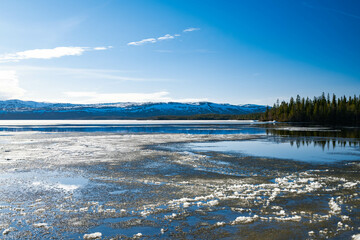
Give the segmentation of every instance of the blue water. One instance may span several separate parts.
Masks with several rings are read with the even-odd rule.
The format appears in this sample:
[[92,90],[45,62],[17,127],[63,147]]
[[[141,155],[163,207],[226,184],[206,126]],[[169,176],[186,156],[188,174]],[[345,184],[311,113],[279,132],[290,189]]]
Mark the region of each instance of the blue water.
[[311,163],[333,163],[341,161],[360,161],[360,144],[356,144],[356,142],[350,146],[349,143],[345,145],[341,143],[333,145],[329,145],[325,144],[325,146],[314,141],[307,144],[293,144],[289,141],[284,141],[278,142],[267,139],[259,139],[261,140],[239,141],[230,141],[210,142],[192,143],[185,146],[193,151],[208,152],[206,151],[225,152],[242,154],[248,156],[252,156],[270,158],[274,158],[292,160],[301,161]]
[[98,120],[85,120],[81,121],[77,120],[68,120],[64,121],[56,120],[8,120],[4,121],[0,121],[0,131],[7,132],[22,132],[26,131],[49,132],[110,132],[127,134],[128,133],[172,133],[195,134],[266,134],[266,129],[256,127],[259,123],[252,121],[179,121],[168,121],[164,120],[150,121],[122,120]]
[[251,121],[193,120],[195,121],[179,120],[145,120],[141,121],[137,120],[0,120],[0,132],[22,132],[26,131],[39,132],[106,132],[126,134],[146,133],[149,134],[155,133],[188,134],[238,134],[261,135],[263,138],[259,140],[245,141],[236,141],[189,144],[187,147],[193,150],[202,151],[236,152],[244,155],[284,159],[290,159],[300,161],[316,163],[329,163],[343,161],[356,161],[360,160],[360,128],[341,128],[318,126],[307,126],[296,124],[282,124],[266,123]]

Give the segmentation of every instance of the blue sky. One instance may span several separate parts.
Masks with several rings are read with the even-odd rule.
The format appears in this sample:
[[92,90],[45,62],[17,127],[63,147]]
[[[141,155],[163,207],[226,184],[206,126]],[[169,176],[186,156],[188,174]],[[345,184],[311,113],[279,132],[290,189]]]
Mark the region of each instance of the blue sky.
[[60,1],[36,0],[0,0],[0,99],[16,99],[57,102],[87,103],[137,101],[210,101],[237,104],[255,103],[272,105],[278,99],[287,99],[298,94],[311,97],[320,95],[323,91],[343,95],[360,94],[360,1],[308,0],[301,1],[283,0],[222,1],[202,0],[104,0],[64,0]]

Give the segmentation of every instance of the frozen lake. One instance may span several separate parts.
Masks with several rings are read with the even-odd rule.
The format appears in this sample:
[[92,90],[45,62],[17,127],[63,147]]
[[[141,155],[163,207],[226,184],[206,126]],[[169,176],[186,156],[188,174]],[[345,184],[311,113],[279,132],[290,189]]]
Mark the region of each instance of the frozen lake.
[[58,121],[0,121],[0,230],[4,239],[83,239],[85,234],[101,233],[103,239],[302,239],[349,239],[359,231],[360,195],[359,128],[309,126],[252,122],[254,121],[205,121]]
[[2,120],[0,123],[0,131],[23,132],[33,131],[46,132],[104,132],[127,133],[175,133],[198,134],[239,134],[237,133],[254,134],[265,133],[266,130],[252,127],[261,123],[254,121],[243,121],[229,120],[225,121],[213,120],[201,120],[197,121],[177,120],[93,120],[41,120],[37,121],[33,120]]

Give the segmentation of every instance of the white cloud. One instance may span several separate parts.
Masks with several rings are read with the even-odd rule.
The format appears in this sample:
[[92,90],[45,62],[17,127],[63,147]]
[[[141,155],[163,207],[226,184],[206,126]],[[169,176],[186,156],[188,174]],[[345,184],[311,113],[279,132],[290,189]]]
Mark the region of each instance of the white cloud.
[[188,28],[184,30],[182,31],[184,32],[191,32],[200,30],[200,28]]
[[131,42],[126,45],[132,46],[130,45],[135,46],[142,45],[146,43],[155,43],[157,40],[154,38],[146,38],[148,39],[144,39],[136,42]]
[[[138,41],[130,42],[126,45],[132,46],[136,46],[143,45],[149,43],[155,43],[159,41],[173,39],[176,37],[180,37],[182,35],[178,34],[170,35],[172,34],[166,34],[166,35],[159,37],[153,38],[149,38]],[[197,31],[201,29],[199,28],[188,28],[182,31],[184,32],[188,32]]]
[[167,34],[161,37],[156,38],[161,41],[162,40],[174,39],[174,36],[170,35],[171,34]]
[[20,87],[16,71],[12,70],[7,70],[5,71],[0,71],[0,99],[10,99],[19,98],[24,95],[25,91],[25,90]]
[[169,92],[161,91],[162,92],[146,93],[108,93],[86,92],[66,92],[64,93],[69,101],[73,103],[89,103],[87,104],[96,103],[103,103],[126,102],[172,102],[170,101],[179,102],[188,102],[207,101],[207,99],[174,99],[169,96]]
[[[165,35],[160,37],[154,38],[149,38],[138,41],[128,43],[127,45],[132,46],[137,46],[142,45],[148,43],[156,43],[158,41],[173,39],[175,38],[175,35],[174,36],[169,34],[167,34]],[[179,34],[175,34],[178,36],[180,36]]]
[[106,47],[98,47],[92,48],[95,50],[105,50],[113,48],[113,46],[108,46]]
[[36,49],[23,51],[14,53],[4,54],[0,55],[0,62],[9,62],[22,60],[29,59],[47,59],[58,58],[66,56],[77,56],[82,55],[85,51],[98,50],[105,50],[110,48],[112,47],[97,47],[93,48],[85,47],[55,47],[57,48],[49,49]]

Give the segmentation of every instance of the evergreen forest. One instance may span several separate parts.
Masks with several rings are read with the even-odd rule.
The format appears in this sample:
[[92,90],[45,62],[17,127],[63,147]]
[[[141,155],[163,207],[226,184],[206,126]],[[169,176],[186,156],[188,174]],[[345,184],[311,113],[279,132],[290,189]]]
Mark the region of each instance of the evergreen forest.
[[265,113],[259,119],[265,121],[294,122],[308,122],[326,124],[337,124],[356,125],[360,125],[360,96],[350,96],[348,97],[344,96],[337,98],[335,94],[332,95],[323,93],[320,97],[314,97],[313,99],[305,98],[301,98],[298,94],[295,100],[292,96],[289,102],[282,101],[281,104],[277,101],[272,108],[268,107]]

